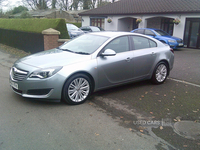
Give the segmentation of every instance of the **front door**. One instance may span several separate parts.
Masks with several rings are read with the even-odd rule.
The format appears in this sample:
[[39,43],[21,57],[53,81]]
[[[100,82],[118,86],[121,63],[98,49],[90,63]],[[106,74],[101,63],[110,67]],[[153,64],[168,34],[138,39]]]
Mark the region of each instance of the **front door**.
[[113,85],[125,82],[131,79],[133,75],[133,69],[131,69],[131,65],[133,56],[133,54],[130,50],[129,52],[129,43],[128,38],[127,36],[123,36],[115,39],[112,41],[106,46],[105,46],[104,50],[109,49],[115,50],[116,54],[115,56],[103,56],[105,57],[100,56],[97,58],[98,68],[98,74],[99,78],[98,87],[100,88],[104,88]]
[[200,19],[195,19],[195,18],[193,19],[187,19],[186,22],[186,26],[184,38],[184,43],[185,47],[192,48],[200,48]]

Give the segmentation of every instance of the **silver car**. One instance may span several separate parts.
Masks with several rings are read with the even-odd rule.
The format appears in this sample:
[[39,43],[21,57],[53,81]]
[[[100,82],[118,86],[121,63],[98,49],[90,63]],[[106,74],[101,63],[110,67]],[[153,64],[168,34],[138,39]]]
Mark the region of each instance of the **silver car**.
[[69,24],[67,23],[66,25],[70,39],[72,39],[83,34],[85,33],[79,28],[73,24]]
[[84,102],[89,96],[93,92],[103,89],[112,87],[131,82],[151,79],[153,83],[160,84],[164,82],[169,74],[171,69],[173,68],[174,58],[173,50],[167,45],[157,40],[147,36],[139,34],[126,32],[92,32],[94,33],[85,34],[68,42],[57,48],[41,52],[22,58],[15,62],[10,72],[10,84],[14,92],[28,98],[37,98],[41,100],[56,101],[63,100],[69,104],[79,104]]

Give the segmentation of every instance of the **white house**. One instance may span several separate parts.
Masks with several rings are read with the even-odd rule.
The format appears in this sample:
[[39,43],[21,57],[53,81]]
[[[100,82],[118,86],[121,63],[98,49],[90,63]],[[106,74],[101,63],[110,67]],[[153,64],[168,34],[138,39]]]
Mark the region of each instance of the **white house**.
[[[83,12],[78,14],[82,17],[82,26],[87,26],[89,25],[98,26],[110,31],[130,31],[136,28],[156,28],[161,29],[165,31],[174,36],[182,38],[184,41],[184,46],[190,48],[200,48],[200,0],[122,0],[107,5],[105,6]],[[176,24],[173,22],[175,19],[180,21],[180,23]],[[139,23],[136,22],[137,19],[141,19],[141,22]],[[109,18],[112,22],[107,22]]]

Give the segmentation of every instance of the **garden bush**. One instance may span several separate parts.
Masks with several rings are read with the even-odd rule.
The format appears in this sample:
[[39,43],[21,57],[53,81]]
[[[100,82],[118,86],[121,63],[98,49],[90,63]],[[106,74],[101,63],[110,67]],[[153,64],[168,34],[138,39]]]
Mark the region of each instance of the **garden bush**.
[[33,18],[35,19],[0,19],[0,28],[5,29],[11,30],[15,30],[25,32],[38,33],[42,33],[42,31],[48,29],[48,28],[52,28],[56,30],[60,31],[60,38],[63,39],[69,38],[68,31],[67,33],[66,23],[64,19],[37,19]]

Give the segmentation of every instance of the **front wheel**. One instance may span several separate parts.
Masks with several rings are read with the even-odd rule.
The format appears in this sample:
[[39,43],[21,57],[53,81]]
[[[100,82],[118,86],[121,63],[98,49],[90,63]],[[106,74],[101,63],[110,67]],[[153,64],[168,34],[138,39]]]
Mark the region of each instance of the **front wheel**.
[[160,62],[156,67],[154,71],[151,79],[153,83],[157,84],[161,84],[164,83],[164,82],[166,79],[168,75],[168,68],[165,62]]
[[76,105],[76,104],[80,104],[86,101],[86,100],[89,96],[91,94],[92,88],[92,84],[90,79],[87,75],[83,74],[75,74],[67,80],[63,88],[63,95],[62,93],[63,99],[66,103]]

